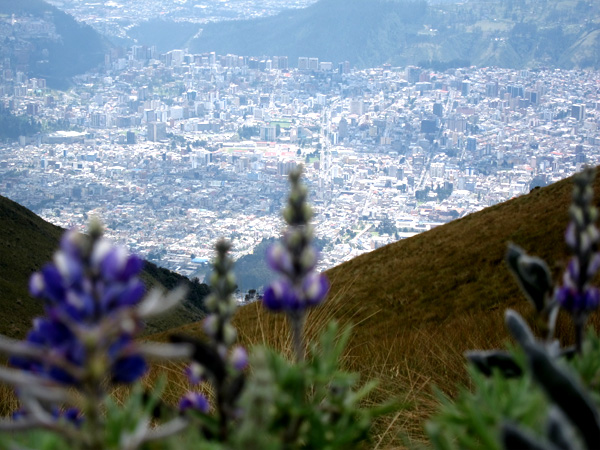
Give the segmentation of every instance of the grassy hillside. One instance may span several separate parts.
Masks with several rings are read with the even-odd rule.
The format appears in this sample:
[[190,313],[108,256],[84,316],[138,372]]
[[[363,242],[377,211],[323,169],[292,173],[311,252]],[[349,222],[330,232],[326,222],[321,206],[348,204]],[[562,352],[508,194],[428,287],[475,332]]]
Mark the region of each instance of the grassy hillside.
[[[23,337],[30,328],[32,318],[42,313],[42,305],[40,301],[31,298],[28,293],[28,280],[31,274],[39,269],[52,258],[53,252],[57,249],[60,238],[64,230],[43,220],[27,209],[0,195],[0,312],[0,333],[13,337]],[[198,320],[204,317],[203,298],[208,294],[208,286],[191,282],[180,275],[147,262],[142,277],[147,286],[163,286],[169,290],[181,283],[186,284],[189,289],[186,301],[168,316],[156,319],[146,325],[148,332],[157,332]]]
[[[531,320],[533,314],[507,269],[504,259],[507,242],[514,242],[533,254],[546,259],[557,279],[564,267],[568,256],[563,237],[568,220],[567,212],[571,197],[572,184],[570,179],[533,191],[529,194],[492,207],[424,233],[360,256],[328,271],[333,286],[325,305],[312,312],[307,322],[307,335],[314,336],[333,318],[355,327],[345,361],[348,367],[361,373],[363,380],[378,378],[380,385],[373,402],[393,395],[404,399],[411,407],[379,424],[377,440],[383,448],[402,446],[407,438],[413,444],[423,439],[423,421],[435,410],[437,402],[431,390],[434,385],[452,395],[458,385],[467,381],[463,353],[467,349],[500,347],[508,338],[502,323],[505,308],[515,307]],[[258,302],[239,309],[235,319],[242,341],[246,344],[267,343],[285,351],[290,347],[285,320],[280,316],[267,313]],[[567,341],[570,337],[569,322],[562,315],[559,321],[559,334]],[[189,324],[179,331],[201,335],[201,324]],[[596,199],[600,199],[600,180],[595,183]]]

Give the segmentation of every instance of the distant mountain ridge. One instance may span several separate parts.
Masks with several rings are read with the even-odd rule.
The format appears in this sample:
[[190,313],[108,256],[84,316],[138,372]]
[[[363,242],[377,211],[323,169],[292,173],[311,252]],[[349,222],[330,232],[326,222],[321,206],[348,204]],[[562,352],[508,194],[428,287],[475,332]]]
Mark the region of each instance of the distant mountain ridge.
[[[68,86],[70,78],[98,66],[104,62],[104,55],[109,47],[108,41],[88,25],[78,22],[71,16],[42,0],[1,0],[0,5],[0,20],[5,19],[0,36],[0,56],[11,60],[11,67],[26,73],[31,77],[45,78],[50,86],[63,89]],[[35,26],[27,26],[26,21],[36,21]]]
[[360,68],[372,67],[387,63],[397,66],[413,64],[437,67],[475,65],[514,68],[556,67],[565,68],[600,68],[600,3],[582,0],[575,3],[567,0],[477,1],[443,4],[429,4],[425,1],[387,0],[321,0],[305,9],[285,11],[276,16],[260,19],[207,24],[200,35],[189,42],[190,50],[194,52],[216,51],[221,54],[229,53],[254,56],[269,55],[288,55],[290,67],[295,67],[299,56],[312,56],[335,63],[347,60]]
[[[24,207],[0,195],[0,333],[13,337],[23,337],[31,326],[31,320],[42,313],[42,302],[30,297],[28,291],[28,280],[31,274],[39,269],[47,262],[51,260],[64,230],[45,221]],[[187,299],[169,315],[152,320],[146,327],[148,333],[154,333],[192,322],[200,321],[205,315],[203,300],[208,293],[208,286],[193,282],[178,274],[146,262],[142,277],[147,287],[160,286],[171,289],[182,283],[188,287]]]

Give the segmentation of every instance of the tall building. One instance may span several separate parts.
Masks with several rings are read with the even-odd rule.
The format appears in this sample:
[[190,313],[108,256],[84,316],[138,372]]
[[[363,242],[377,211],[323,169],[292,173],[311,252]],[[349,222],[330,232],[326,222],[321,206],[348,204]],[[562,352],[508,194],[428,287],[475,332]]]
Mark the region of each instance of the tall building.
[[160,122],[152,122],[147,124],[147,141],[157,142],[161,141],[166,140],[166,123]]
[[468,80],[464,80],[461,85],[461,93],[463,97],[469,96],[471,87],[471,82]]
[[274,126],[261,126],[260,131],[260,139],[266,141],[275,141],[276,139],[276,127]]
[[586,115],[585,105],[583,104],[573,104],[571,108],[571,117],[572,117],[579,121],[583,121],[585,119]]
[[307,57],[299,57],[298,60],[298,69],[301,70],[307,70],[308,68],[309,58]]
[[466,150],[468,151],[475,152],[477,149],[477,139],[473,137],[468,137],[467,139],[466,146]]
[[431,163],[430,168],[430,176],[433,178],[444,178],[445,170],[445,164],[441,162],[437,162],[439,163]]
[[413,66],[408,66],[406,69],[405,73],[406,79],[409,83],[415,83],[419,82],[421,70],[419,67]]

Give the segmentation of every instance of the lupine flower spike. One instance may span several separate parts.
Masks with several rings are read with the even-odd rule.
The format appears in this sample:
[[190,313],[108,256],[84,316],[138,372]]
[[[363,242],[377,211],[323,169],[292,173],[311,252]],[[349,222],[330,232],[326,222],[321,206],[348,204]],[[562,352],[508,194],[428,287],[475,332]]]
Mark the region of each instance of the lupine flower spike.
[[[142,269],[143,261],[123,248],[114,246],[102,237],[101,225],[93,223],[90,227],[88,236],[72,231],[66,232],[52,261],[32,276],[30,282],[30,291],[33,296],[43,300],[45,315],[34,320],[33,326],[24,343],[0,337],[0,350],[11,354],[10,364],[18,370],[0,369],[0,379],[18,388],[24,411],[18,415],[32,427],[54,428],[52,418],[63,423],[61,430],[68,438],[82,438],[81,448],[102,448],[104,420],[101,409],[106,396],[106,383],[131,383],[139,379],[147,370],[146,356],[186,357],[192,350],[188,347],[159,344],[139,344],[135,339],[143,327],[143,319],[155,312],[155,305],[160,303],[161,294],[152,293],[147,301],[141,302],[146,289],[138,276]],[[63,413],[55,406],[75,400],[82,410],[68,409]],[[65,427],[65,421],[80,426],[85,433],[77,434]]]
[[600,234],[595,225],[598,215],[598,210],[593,204],[593,182],[595,174],[594,169],[588,168],[576,176],[574,180],[575,184],[573,195],[573,201],[569,211],[571,220],[566,231],[565,238],[567,244],[574,254],[563,276],[563,284],[556,290],[555,297],[562,309],[570,313],[574,321],[576,333],[576,350],[580,353],[585,323],[590,312],[598,308],[600,301],[600,292],[598,288],[591,285],[591,281],[600,267],[600,255],[598,251],[598,243],[600,239]]
[[302,360],[304,356],[304,347],[302,335],[302,331],[306,309],[320,304],[327,294],[329,286],[327,278],[315,270],[317,262],[317,251],[311,244],[313,237],[313,228],[309,223],[312,216],[312,210],[307,201],[307,188],[300,181],[302,169],[295,169],[289,175],[291,190],[287,205],[283,212],[283,216],[288,226],[284,232],[281,241],[270,247],[267,253],[267,260],[270,267],[281,275],[281,278],[271,284],[264,293],[263,302],[264,306],[273,311],[282,311],[287,314],[291,325],[294,349],[297,360]]
[[[194,346],[193,362],[186,371],[190,384],[195,385],[205,378],[211,383],[215,394],[215,408],[219,423],[215,429],[209,429],[210,425],[206,425],[203,430],[207,435],[216,436],[222,442],[228,439],[230,426],[237,414],[237,400],[243,389],[245,378],[243,371],[247,365],[248,359],[246,352],[242,347],[235,345],[237,333],[230,321],[238,305],[233,295],[237,287],[232,270],[234,264],[228,255],[230,244],[225,241],[219,241],[216,246],[217,254],[211,279],[212,292],[206,299],[205,304],[210,313],[204,320],[203,327],[208,339],[208,343],[183,336],[173,336],[172,339],[177,342],[191,342]],[[180,412],[194,411],[205,415],[209,410],[209,402],[201,393],[193,391],[186,394],[180,401]]]

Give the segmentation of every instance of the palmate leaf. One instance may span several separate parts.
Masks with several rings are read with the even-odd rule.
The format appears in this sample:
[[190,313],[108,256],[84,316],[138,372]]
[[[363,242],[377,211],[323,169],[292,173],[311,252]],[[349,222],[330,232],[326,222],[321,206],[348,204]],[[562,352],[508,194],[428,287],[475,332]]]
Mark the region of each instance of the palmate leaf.
[[511,271],[517,280],[519,285],[538,313],[540,313],[546,309],[548,300],[553,290],[553,285],[550,272],[545,262],[539,258],[527,255],[525,251],[519,247],[513,244],[509,244],[506,256],[507,263]]
[[578,380],[564,368],[558,365],[555,359],[551,358],[545,348],[534,340],[526,323],[518,313],[508,310],[506,314],[506,322],[511,333],[523,348],[527,355],[529,368],[535,381],[542,387],[549,399],[563,411],[573,425],[578,428],[586,444],[587,448],[591,449],[596,448],[600,442],[600,417],[597,409],[589,396]]
[[496,350],[492,350],[488,351],[467,351],[465,354],[466,358],[483,374],[487,376],[491,376],[494,369],[498,370],[504,377],[509,378],[521,376],[523,372],[522,369],[509,352]]

